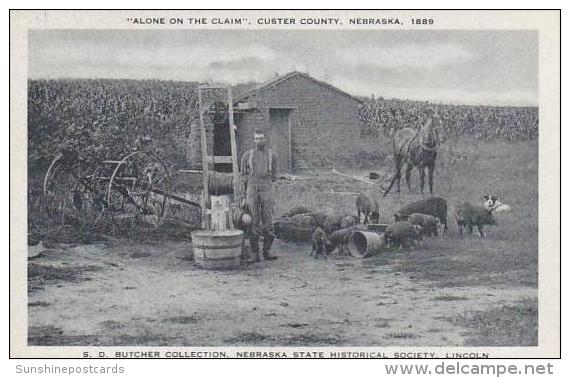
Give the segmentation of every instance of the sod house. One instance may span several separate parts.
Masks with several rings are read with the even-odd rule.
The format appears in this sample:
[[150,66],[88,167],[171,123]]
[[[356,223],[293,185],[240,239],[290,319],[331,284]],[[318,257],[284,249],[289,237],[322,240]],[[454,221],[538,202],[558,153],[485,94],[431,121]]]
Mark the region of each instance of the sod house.
[[[253,147],[253,134],[255,129],[265,129],[268,137],[269,147],[277,153],[280,172],[285,172],[322,167],[340,167],[350,165],[358,148],[361,129],[359,114],[360,100],[345,92],[331,85],[300,72],[290,72],[241,95],[234,99],[234,122],[236,126],[236,140],[239,157],[246,151]],[[230,151],[229,126],[227,122],[214,124],[208,119],[206,127],[209,155],[213,155],[216,170],[224,171],[231,170]],[[189,159],[193,167],[200,167],[201,163],[199,125],[193,125],[190,137]]]

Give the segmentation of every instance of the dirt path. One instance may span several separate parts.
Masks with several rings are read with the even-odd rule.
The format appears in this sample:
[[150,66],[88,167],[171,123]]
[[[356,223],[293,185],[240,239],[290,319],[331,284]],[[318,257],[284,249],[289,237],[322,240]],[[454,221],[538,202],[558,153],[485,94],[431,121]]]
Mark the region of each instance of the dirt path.
[[[426,346],[462,346],[472,331],[448,320],[471,310],[482,310],[538,296],[535,288],[478,286],[457,288],[440,288],[393,271],[390,266],[376,266],[369,261],[338,257],[330,258],[326,261],[308,257],[309,245],[278,242],[274,248],[280,259],[233,271],[219,272],[196,269],[186,258],[188,245],[184,243],[138,244],[130,242],[116,242],[104,245],[83,245],[48,251],[45,255],[31,261],[31,270],[53,269],[52,276],[31,277],[29,300],[29,343],[35,345],[168,345],[175,346],[267,345]],[[58,274],[71,271],[82,274],[62,279]]]

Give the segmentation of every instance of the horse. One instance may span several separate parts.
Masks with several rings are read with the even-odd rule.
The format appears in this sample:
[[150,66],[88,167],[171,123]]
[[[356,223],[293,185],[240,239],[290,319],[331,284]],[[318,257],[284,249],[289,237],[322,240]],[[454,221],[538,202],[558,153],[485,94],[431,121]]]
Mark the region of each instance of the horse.
[[401,129],[394,133],[393,138],[393,147],[396,172],[388,188],[384,193],[384,197],[387,195],[395,183],[397,184],[397,192],[400,193],[400,188],[401,170],[404,164],[407,164],[405,176],[409,191],[412,193],[410,182],[411,171],[416,166],[419,172],[421,193],[423,194],[425,174],[425,169],[428,168],[428,178],[430,194],[433,194],[433,174],[438,153],[438,149],[441,142],[439,130],[441,130],[441,120],[436,116],[430,116],[419,130],[407,127]]

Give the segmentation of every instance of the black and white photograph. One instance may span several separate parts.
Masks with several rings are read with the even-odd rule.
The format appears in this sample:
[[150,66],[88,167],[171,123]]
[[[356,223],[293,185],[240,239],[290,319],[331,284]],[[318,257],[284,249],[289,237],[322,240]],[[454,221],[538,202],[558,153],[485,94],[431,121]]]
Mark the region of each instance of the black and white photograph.
[[[22,227],[28,238],[20,256],[11,251],[11,264],[19,264],[24,287],[17,299],[22,315],[22,348],[85,347],[73,357],[199,357],[297,357],[301,347],[324,352],[323,358],[379,358],[412,357],[462,358],[517,357],[516,348],[554,345],[548,353],[559,353],[559,291],[543,292],[542,280],[559,278],[559,213],[540,213],[544,194],[553,202],[560,198],[558,160],[545,172],[538,152],[559,151],[557,113],[543,122],[545,102],[549,113],[559,105],[541,89],[541,80],[558,80],[553,70],[542,74],[540,32],[531,26],[466,28],[446,27],[443,22],[463,12],[414,12],[414,17],[393,12],[201,12],[124,12],[119,27],[27,27],[25,60],[20,61],[25,88],[22,120],[16,126],[25,132]],[[540,246],[542,222],[548,222],[554,235],[546,249]],[[547,19],[558,36],[558,12],[528,13]],[[552,186],[539,185],[542,175],[554,175]],[[57,17],[58,11],[37,12],[37,17]],[[90,347],[113,347],[89,356]],[[494,354],[495,347],[510,347]],[[15,18],[29,12],[10,13]]]

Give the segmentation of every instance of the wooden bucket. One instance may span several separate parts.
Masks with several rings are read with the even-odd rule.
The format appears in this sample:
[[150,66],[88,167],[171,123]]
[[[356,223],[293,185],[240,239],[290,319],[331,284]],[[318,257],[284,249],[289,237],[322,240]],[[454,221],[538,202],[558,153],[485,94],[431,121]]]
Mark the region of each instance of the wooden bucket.
[[194,261],[196,265],[204,269],[233,269],[239,267],[243,241],[243,232],[240,230],[224,230],[210,231],[200,230],[192,232],[192,241],[193,245]]
[[360,259],[370,257],[380,252],[385,245],[383,235],[376,232],[366,231],[355,231],[352,235],[349,241],[348,246],[349,253],[352,257]]

